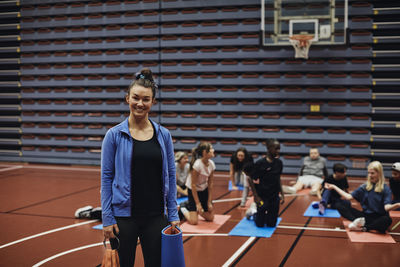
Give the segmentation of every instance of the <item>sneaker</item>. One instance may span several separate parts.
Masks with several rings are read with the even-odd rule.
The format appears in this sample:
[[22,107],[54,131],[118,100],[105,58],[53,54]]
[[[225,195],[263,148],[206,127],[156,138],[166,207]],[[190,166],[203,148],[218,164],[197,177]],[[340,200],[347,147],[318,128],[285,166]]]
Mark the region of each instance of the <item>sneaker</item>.
[[359,227],[353,222],[351,222],[348,226],[349,230],[352,231],[360,231],[363,229]]
[[246,217],[248,220],[252,220],[251,219],[256,212],[257,214],[257,207],[255,202],[251,203],[251,204],[249,208],[246,212]]
[[319,210],[319,214],[321,215],[324,215],[325,213],[325,208],[326,210],[325,203],[321,201],[321,203],[320,201],[318,206]]
[[282,185],[282,189],[284,193],[291,194],[296,194],[296,189],[292,186],[290,186]]
[[317,190],[312,190],[308,193],[312,196],[316,196],[317,194]]
[[365,218],[363,217],[361,217],[354,220],[354,221],[349,224],[349,230],[356,231],[363,231],[365,227],[364,228],[365,222]]
[[75,218],[81,218],[79,219],[86,218],[84,219],[90,218],[90,215],[93,208],[92,206],[87,206],[80,208],[75,211]]
[[313,201],[311,204],[312,208],[314,209],[318,209],[319,207],[319,202],[317,201]]
[[356,219],[353,221],[358,227],[364,227],[365,225],[365,219],[364,217],[361,217]]

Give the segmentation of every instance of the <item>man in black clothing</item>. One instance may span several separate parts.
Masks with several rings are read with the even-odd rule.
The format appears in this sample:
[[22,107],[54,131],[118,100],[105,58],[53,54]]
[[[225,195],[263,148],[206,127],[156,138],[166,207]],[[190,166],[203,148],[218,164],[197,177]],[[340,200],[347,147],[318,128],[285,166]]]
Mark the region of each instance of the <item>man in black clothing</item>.
[[275,227],[278,218],[280,197],[278,193],[281,193],[282,201],[281,200],[282,205],[284,201],[284,196],[282,189],[280,177],[283,169],[282,161],[278,158],[280,150],[280,143],[275,139],[268,139],[266,143],[267,151],[266,157],[259,160],[253,165],[247,164],[244,168],[244,172],[251,178],[248,178],[249,184],[252,189],[255,203],[257,204],[257,212],[253,215],[255,223],[257,227],[264,227],[265,224],[268,227]]
[[322,216],[325,212],[325,208],[329,205],[334,209],[336,209],[338,205],[350,205],[350,202],[347,200],[342,200],[340,195],[334,190],[324,189],[325,183],[333,184],[346,192],[348,192],[349,187],[346,174],[347,168],[346,166],[340,163],[336,163],[333,167],[333,174],[329,176],[323,181],[322,186],[323,189],[322,198],[319,204],[319,212]]

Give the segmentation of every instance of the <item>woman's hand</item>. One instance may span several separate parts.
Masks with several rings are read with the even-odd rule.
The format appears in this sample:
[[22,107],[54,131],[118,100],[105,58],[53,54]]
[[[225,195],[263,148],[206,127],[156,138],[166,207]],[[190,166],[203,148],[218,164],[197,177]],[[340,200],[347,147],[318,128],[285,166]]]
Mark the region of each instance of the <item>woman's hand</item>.
[[119,234],[119,229],[117,224],[114,224],[109,226],[103,227],[103,232],[105,239],[110,239],[110,238],[112,239],[116,237],[114,233]]
[[262,199],[257,195],[255,195],[254,198],[254,200],[258,207],[260,207],[264,205],[264,203]]
[[201,203],[196,203],[196,208],[199,213],[203,213],[204,212],[204,208],[203,210]]
[[171,233],[178,233],[178,230],[176,230],[176,227],[179,226],[180,222],[181,221],[172,221],[170,222],[171,226]]
[[234,185],[232,185],[232,190],[238,190],[238,186]]
[[259,184],[260,182],[259,178],[254,180],[253,181],[254,184]]

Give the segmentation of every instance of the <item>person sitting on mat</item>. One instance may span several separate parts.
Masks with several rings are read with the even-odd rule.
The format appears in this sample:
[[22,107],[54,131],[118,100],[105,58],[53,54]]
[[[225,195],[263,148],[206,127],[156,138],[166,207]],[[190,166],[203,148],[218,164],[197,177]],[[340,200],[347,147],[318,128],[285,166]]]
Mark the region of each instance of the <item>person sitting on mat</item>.
[[190,173],[185,184],[188,188],[188,203],[187,207],[181,207],[181,211],[189,224],[196,225],[198,222],[198,215],[202,216],[207,221],[214,221],[214,211],[212,203],[212,198],[213,176],[216,168],[215,163],[210,159],[214,157],[214,150],[211,144],[207,142],[202,142],[192,150],[192,156],[190,166]]
[[337,186],[344,191],[348,193],[348,189],[349,187],[346,174],[347,169],[346,166],[340,163],[336,163],[333,167],[333,174],[329,176],[323,181],[322,185],[323,189],[322,193],[322,197],[319,203],[319,214],[321,215],[325,214],[325,210],[328,205],[333,209],[337,209],[337,205],[350,205],[350,201],[341,199],[341,197],[336,191],[323,188],[325,183],[333,184]]
[[243,186],[243,190],[241,203],[240,206],[243,207],[245,206],[249,190],[249,186],[246,178],[244,173],[243,172],[243,167],[246,163],[251,162],[252,164],[253,160],[253,159],[246,149],[247,148],[241,147],[236,150],[236,151],[232,156],[230,160],[230,174],[229,172],[231,182],[232,184],[232,189],[234,190],[238,190],[238,186]]
[[266,157],[258,160],[254,165],[250,163],[246,164],[244,168],[245,173],[249,176],[248,181],[253,193],[255,202],[257,206],[255,210],[254,203],[245,214],[248,219],[252,216],[257,227],[275,227],[277,222],[279,212],[280,196],[281,194],[281,204],[284,204],[284,195],[282,191],[281,181],[280,177],[282,173],[283,167],[282,161],[279,159],[280,145],[279,141],[275,139],[267,139],[266,143],[267,153]]
[[186,181],[189,174],[190,165],[188,162],[188,156],[187,152],[179,151],[175,153],[175,163],[176,171],[177,191],[177,197],[184,197],[188,195],[188,191],[186,185]]
[[305,157],[296,183],[292,186],[288,186],[284,185],[283,188],[284,193],[294,194],[301,189],[311,187],[310,195],[318,195],[319,198],[321,198],[320,193],[321,185],[324,178],[328,177],[328,174],[326,166],[326,159],[319,154],[319,150],[316,148],[311,148],[309,152],[309,156]]
[[[391,169],[392,173],[392,176],[393,177],[389,178],[389,185],[392,192],[392,204],[399,203],[400,201],[400,162],[397,162],[393,164]],[[400,208],[398,209],[395,210],[400,210]]]
[[379,161],[373,161],[368,166],[367,182],[359,187],[350,194],[344,191],[337,186],[329,183],[325,183],[325,188],[336,191],[343,197],[348,200],[354,199],[361,203],[362,211],[361,211],[350,206],[339,205],[337,208],[342,217],[352,221],[348,226],[351,231],[358,230],[365,231],[376,230],[384,234],[392,222],[388,212],[400,207],[400,203],[391,204],[391,191],[388,185],[385,184],[385,180],[383,172],[383,167]]

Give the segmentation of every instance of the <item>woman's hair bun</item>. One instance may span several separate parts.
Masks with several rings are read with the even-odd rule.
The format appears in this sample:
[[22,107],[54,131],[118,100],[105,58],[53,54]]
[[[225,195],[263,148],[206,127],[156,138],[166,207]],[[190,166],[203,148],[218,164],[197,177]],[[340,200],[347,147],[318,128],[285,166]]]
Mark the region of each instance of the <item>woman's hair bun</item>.
[[152,71],[148,68],[144,68],[139,72],[141,73],[137,73],[136,78],[137,79],[141,79],[141,78],[146,80],[150,80],[150,81],[154,82]]

